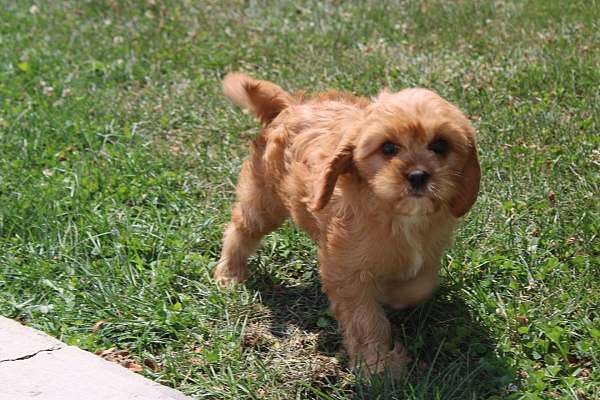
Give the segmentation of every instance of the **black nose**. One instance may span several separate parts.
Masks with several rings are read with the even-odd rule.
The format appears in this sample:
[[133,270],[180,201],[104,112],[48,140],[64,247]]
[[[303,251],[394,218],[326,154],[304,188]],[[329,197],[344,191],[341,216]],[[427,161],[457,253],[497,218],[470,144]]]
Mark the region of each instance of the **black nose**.
[[421,190],[425,185],[430,175],[426,172],[422,170],[415,170],[411,172],[410,172],[407,177],[413,189],[417,190]]

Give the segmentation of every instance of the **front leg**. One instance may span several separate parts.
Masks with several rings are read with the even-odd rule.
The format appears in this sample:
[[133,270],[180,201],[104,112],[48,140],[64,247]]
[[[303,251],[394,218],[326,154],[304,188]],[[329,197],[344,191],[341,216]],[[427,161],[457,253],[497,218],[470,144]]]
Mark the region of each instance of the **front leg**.
[[387,367],[395,373],[400,373],[409,359],[400,345],[392,345],[391,330],[390,324],[382,308],[377,302],[372,278],[364,271],[356,271],[350,272],[322,259],[321,264],[321,271],[323,287],[329,298],[333,313],[343,332],[344,344],[351,360],[352,367],[361,367],[365,375],[383,372]]
[[413,278],[408,280],[390,279],[377,281],[378,300],[396,309],[401,309],[415,306],[431,297],[432,293],[438,285],[438,266],[433,264],[427,264],[419,274]]

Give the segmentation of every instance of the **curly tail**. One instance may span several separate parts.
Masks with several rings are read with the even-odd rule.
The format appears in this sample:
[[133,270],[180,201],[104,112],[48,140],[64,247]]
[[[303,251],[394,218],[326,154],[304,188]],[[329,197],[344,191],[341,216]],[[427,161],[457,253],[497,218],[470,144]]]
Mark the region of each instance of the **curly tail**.
[[277,117],[281,111],[290,106],[293,102],[293,97],[277,85],[268,81],[257,80],[243,73],[235,72],[226,75],[222,83],[225,95],[230,98],[233,102],[252,113],[256,117],[266,126]]

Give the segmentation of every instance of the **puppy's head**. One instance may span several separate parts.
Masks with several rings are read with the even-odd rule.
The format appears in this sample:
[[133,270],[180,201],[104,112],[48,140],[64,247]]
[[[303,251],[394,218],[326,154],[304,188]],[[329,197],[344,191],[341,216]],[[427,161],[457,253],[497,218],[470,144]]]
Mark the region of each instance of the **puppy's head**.
[[456,217],[464,215],[474,203],[479,189],[480,171],[474,139],[474,130],[466,117],[454,106],[433,92],[425,89],[408,89],[395,93],[382,93],[369,108],[365,118],[357,124],[354,131],[345,136],[325,170],[315,208],[323,208],[331,196],[338,176],[343,173],[354,173],[367,184],[377,199],[388,204],[396,213],[404,215],[429,215],[444,207]]

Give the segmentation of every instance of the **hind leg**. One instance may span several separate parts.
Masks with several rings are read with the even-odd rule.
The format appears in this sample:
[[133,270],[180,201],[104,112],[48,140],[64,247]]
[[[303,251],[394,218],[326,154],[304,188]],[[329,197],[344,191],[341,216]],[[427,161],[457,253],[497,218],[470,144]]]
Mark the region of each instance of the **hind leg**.
[[287,216],[287,213],[276,194],[266,184],[264,176],[254,171],[250,161],[246,161],[242,168],[237,189],[237,201],[233,208],[231,221],[224,234],[221,256],[214,273],[215,278],[219,285],[227,287],[244,281],[248,277],[247,264],[247,259],[255,251],[263,237],[281,225]]

